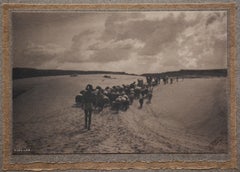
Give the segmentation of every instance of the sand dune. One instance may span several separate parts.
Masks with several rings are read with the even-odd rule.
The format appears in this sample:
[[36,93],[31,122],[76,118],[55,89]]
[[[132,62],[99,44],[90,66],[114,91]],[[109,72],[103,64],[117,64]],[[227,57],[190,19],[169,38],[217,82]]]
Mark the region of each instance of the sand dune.
[[91,83],[95,86],[99,85],[103,87],[130,83],[140,78],[136,76],[114,75],[114,79],[104,78],[103,75],[83,75],[76,77],[63,76],[51,77],[43,77],[14,80],[13,86],[14,90],[13,109],[13,148],[16,150],[25,148],[29,148],[30,152],[16,152],[14,153],[35,154],[76,153],[221,153],[227,151],[227,111],[226,88],[226,78],[186,79],[170,85],[159,85],[154,88],[152,103],[148,105],[145,101],[143,108],[139,109],[138,101],[135,101],[126,112],[114,113],[108,108],[99,113],[94,113],[92,119],[92,129],[88,131],[84,129],[84,115],[83,110],[74,106],[74,97],[80,90],[84,89],[87,83]]

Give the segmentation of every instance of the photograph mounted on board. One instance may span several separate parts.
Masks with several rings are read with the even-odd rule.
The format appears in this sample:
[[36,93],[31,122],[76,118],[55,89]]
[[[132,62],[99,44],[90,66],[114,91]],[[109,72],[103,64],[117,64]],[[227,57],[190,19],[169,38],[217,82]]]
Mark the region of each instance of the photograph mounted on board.
[[26,11],[12,12],[11,17],[12,56],[13,64],[12,76],[13,81],[12,98],[13,105],[12,124],[12,154],[16,155],[23,154],[33,155],[50,154],[89,154],[93,153],[102,154],[108,153],[127,154],[137,154],[206,153],[215,154],[228,152],[228,84],[228,63],[227,10],[195,11],[80,11],[40,11],[36,12]]

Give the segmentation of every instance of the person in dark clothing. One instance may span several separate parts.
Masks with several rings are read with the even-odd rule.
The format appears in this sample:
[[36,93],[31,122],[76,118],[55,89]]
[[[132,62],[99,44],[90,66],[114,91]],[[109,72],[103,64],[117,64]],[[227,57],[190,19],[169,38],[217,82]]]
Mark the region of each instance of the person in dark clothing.
[[171,76],[170,80],[170,84],[174,83],[173,82],[173,78]]
[[90,130],[91,122],[92,111],[93,109],[94,95],[92,91],[93,91],[93,89],[92,85],[88,84],[86,88],[86,91],[83,96],[84,109],[85,115],[85,129],[86,129]]
[[153,93],[153,88],[149,88],[147,96],[148,100],[148,103],[151,103],[151,101]]
[[144,97],[142,92],[139,97],[140,108],[142,108],[144,100]]

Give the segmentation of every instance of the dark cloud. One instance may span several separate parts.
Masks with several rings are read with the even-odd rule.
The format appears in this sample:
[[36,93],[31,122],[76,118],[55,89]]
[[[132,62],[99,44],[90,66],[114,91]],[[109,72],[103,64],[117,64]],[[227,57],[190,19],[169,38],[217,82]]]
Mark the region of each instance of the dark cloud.
[[[32,67],[39,66],[41,67],[45,62],[46,66],[49,60],[55,60],[56,62],[63,63],[69,61],[73,62],[77,62],[81,61],[79,54],[77,54],[77,50],[79,50],[80,44],[85,44],[89,39],[84,35],[89,35],[92,33],[90,27],[86,26],[89,23],[96,23],[96,14],[94,13],[62,12],[55,12],[13,12],[12,17],[12,34],[13,46],[14,66],[27,66]],[[53,48],[48,44],[52,43],[62,48],[61,52],[56,53],[56,55],[52,54],[47,50]],[[32,43],[37,46],[42,45],[49,45],[45,47],[45,52],[41,52],[35,51],[37,47],[29,47],[29,43]],[[35,57],[40,56],[45,57],[41,60],[36,60],[35,62],[31,62]],[[83,35],[86,38],[81,42],[79,41]],[[28,51],[27,56],[22,53],[23,51]],[[75,34],[76,32],[81,34]],[[31,66],[34,64],[36,66]],[[72,36],[77,35],[74,37]],[[41,55],[36,54],[38,53]]]
[[[90,13],[76,12],[78,11],[72,12],[67,12],[67,11],[63,13],[63,12],[54,11],[48,12],[29,12],[25,11],[27,12],[12,12],[12,17],[13,23],[15,27],[22,27],[25,29],[30,26],[31,27],[37,26],[38,27],[46,26],[46,23],[50,28],[50,26],[54,26],[54,27],[58,26],[62,27],[62,25],[66,25],[70,23],[76,23],[76,18],[81,18],[82,23],[83,22],[86,22],[90,20],[94,20],[96,17],[95,18],[95,13]],[[28,25],[27,26],[23,23],[28,23]]]
[[40,46],[32,46],[31,48],[27,48],[23,50],[23,51],[18,54],[21,58],[17,58],[14,60],[15,66],[24,67],[30,67],[28,66],[35,68],[40,68],[38,67],[46,63],[47,63],[53,59],[56,58],[57,54],[57,52],[51,52],[47,51],[44,47]]

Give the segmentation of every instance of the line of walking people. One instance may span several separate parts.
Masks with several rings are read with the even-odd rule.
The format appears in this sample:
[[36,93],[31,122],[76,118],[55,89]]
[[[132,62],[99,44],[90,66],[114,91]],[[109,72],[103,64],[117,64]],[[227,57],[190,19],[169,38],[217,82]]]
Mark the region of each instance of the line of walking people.
[[116,86],[101,88],[103,87],[98,86],[95,88],[90,84],[88,84],[84,90],[80,91],[80,95],[79,93],[75,98],[76,105],[84,110],[85,114],[85,128],[89,130],[90,130],[91,120],[91,116],[93,111],[97,112],[101,112],[105,107],[110,107],[111,110],[116,112],[117,114],[120,110],[122,111],[126,111],[133,102],[135,100],[139,100],[139,108],[142,108],[144,100],[145,99],[147,99],[149,103],[151,102],[153,90],[153,86],[150,84],[144,84],[143,80],[142,79],[138,79],[138,81],[127,85],[123,84],[120,86]]
[[[137,81],[127,85],[123,84],[121,86],[117,86],[107,87],[103,88],[97,85],[94,89],[92,84],[88,84],[85,89],[80,92],[75,98],[75,103],[84,110],[85,114],[85,128],[90,130],[92,111],[100,112],[106,107],[110,107],[111,110],[117,113],[121,110],[122,111],[126,111],[133,102],[134,100],[138,100],[139,104],[139,109],[143,108],[144,100],[147,99],[147,103],[151,103],[151,101],[153,94],[153,87],[158,85],[163,79],[163,84],[167,84],[169,80],[168,76],[163,78],[151,76],[146,76],[146,84],[142,79],[138,79]],[[171,78],[169,83],[172,83]]]

